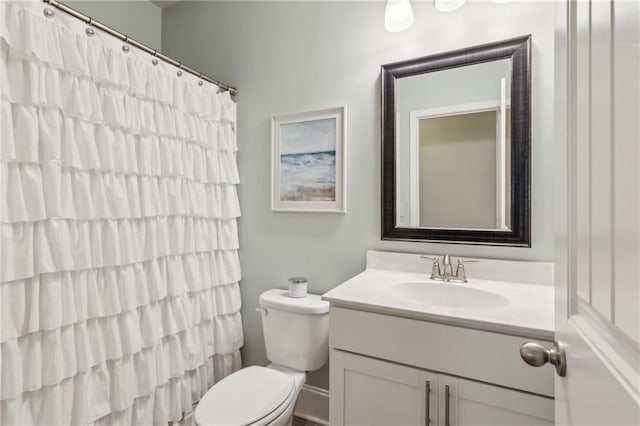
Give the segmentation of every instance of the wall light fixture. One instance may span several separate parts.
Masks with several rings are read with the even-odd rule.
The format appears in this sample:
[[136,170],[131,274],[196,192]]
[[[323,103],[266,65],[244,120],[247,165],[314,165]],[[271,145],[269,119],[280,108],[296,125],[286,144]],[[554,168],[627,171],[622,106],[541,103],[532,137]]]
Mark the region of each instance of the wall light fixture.
[[409,0],[387,0],[385,11],[385,29],[390,32],[399,32],[408,29],[414,22],[412,7]]

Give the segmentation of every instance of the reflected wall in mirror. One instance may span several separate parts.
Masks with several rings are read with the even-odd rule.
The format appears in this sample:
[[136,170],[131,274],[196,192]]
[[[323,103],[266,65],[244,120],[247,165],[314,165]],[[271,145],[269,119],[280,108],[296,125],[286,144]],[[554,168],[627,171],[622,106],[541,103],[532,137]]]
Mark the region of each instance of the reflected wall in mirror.
[[416,240],[522,246],[530,246],[530,36],[382,66],[383,130],[382,239]]

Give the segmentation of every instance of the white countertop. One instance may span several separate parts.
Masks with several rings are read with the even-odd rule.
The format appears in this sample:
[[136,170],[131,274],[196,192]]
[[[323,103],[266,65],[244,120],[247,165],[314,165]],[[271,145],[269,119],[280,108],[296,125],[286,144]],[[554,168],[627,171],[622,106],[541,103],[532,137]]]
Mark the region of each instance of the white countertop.
[[[553,285],[497,281],[469,278],[469,283],[444,283],[440,281],[430,281],[429,274],[421,273],[369,268],[323,295],[322,298],[330,302],[332,307],[340,307],[409,318],[436,322],[545,340],[553,340],[554,332],[554,298]],[[435,286],[458,286],[460,291],[469,288],[474,295],[476,290],[494,294],[499,303],[485,304],[480,301],[476,305],[467,297],[463,306],[455,306],[455,300],[446,306],[431,303],[426,297],[419,296],[410,297],[395,290],[400,283],[411,283],[415,289],[420,290],[420,284]]]

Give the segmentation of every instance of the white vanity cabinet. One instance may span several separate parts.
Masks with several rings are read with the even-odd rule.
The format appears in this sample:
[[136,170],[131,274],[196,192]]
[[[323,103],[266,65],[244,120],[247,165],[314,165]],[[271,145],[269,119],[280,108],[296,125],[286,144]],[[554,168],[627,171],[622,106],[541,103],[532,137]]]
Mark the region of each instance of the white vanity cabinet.
[[551,342],[526,336],[517,336],[357,310],[332,307],[330,317],[330,422],[331,426],[348,425],[424,425],[451,426],[482,425],[552,425],[554,420],[553,397],[553,371],[547,366],[537,369],[524,365],[517,350],[522,343],[533,340],[550,347]]
[[[442,425],[507,425],[521,426],[554,425],[554,402],[552,398],[531,394],[521,391],[446,375],[439,375],[438,388],[439,407],[437,424]],[[447,407],[447,395],[450,403]],[[446,418],[448,409],[449,419]]]
[[427,404],[427,387],[434,389],[438,379],[437,374],[419,369],[336,350],[330,352],[331,362],[331,388],[330,395],[331,425],[424,425],[427,411],[432,408],[431,416],[436,416],[437,394],[431,391]]

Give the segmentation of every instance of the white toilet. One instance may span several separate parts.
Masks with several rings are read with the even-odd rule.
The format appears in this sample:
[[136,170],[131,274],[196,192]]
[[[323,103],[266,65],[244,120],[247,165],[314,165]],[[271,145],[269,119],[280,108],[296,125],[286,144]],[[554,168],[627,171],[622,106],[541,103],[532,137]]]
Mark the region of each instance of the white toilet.
[[306,378],[306,371],[313,371],[322,367],[328,361],[329,303],[321,300],[321,296],[309,294],[303,298],[290,298],[287,290],[273,289],[261,294],[259,300],[265,342],[267,357],[272,363],[267,367],[253,366],[242,369],[228,376],[214,385],[202,398],[196,408],[194,415],[195,423],[200,426],[219,425],[281,426],[291,424],[295,404]]

